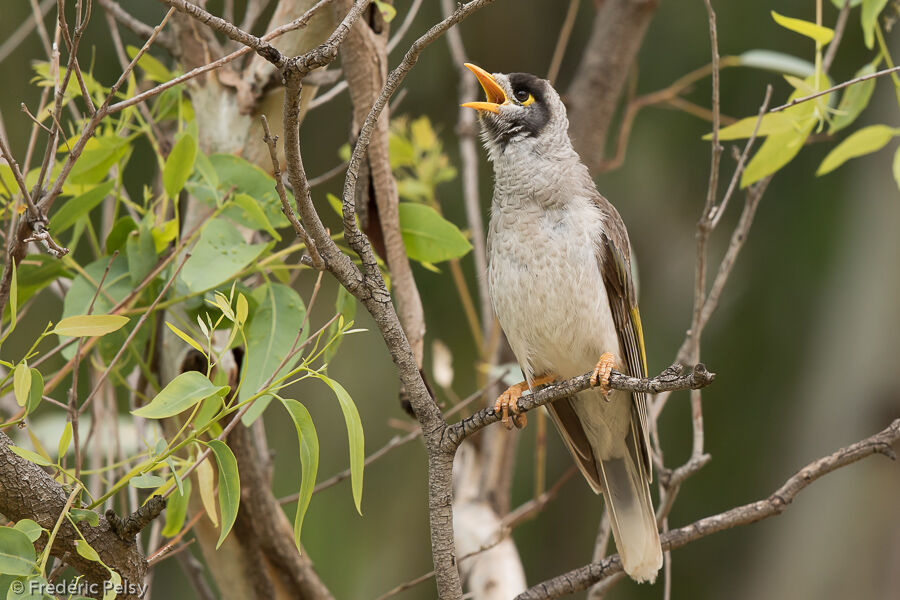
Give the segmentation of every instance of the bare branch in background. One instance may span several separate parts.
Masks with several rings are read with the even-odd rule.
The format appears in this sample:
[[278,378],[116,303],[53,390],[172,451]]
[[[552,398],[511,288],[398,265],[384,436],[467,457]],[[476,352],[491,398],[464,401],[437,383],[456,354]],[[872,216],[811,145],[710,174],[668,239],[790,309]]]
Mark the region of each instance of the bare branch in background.
[[[869,456],[881,454],[892,459],[897,458],[893,447],[900,439],[900,418],[881,432],[836,451],[809,464],[790,478],[777,490],[765,499],[731,509],[722,513],[699,520],[687,526],[673,530],[661,536],[663,550],[673,550],[717,532],[752,523],[780,514],[786,510],[798,493],[823,476]],[[585,589],[592,584],[621,572],[622,568],[618,554],[598,563],[593,563],[538,584],[519,596],[516,600],[543,600],[556,598]]]

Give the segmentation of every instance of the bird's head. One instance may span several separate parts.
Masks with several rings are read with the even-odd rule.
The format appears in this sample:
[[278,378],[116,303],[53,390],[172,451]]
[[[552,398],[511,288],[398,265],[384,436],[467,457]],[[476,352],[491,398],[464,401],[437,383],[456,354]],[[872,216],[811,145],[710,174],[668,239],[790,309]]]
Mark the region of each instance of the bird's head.
[[463,103],[463,107],[473,108],[478,111],[485,145],[492,157],[502,154],[512,143],[518,148],[526,148],[545,153],[555,148],[566,149],[571,148],[568,136],[568,124],[565,108],[558,94],[548,81],[527,73],[491,74],[476,65],[465,63],[466,67],[474,73],[486,94],[486,101]]

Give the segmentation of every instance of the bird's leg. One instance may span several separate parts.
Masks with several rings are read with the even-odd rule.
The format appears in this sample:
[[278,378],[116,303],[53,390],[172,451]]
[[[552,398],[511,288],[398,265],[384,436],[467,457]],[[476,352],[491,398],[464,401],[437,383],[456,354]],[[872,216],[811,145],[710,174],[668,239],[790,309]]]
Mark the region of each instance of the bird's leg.
[[[527,416],[524,414],[520,414],[518,407],[518,400],[521,396],[523,392],[529,389],[529,383],[524,381],[517,384],[510,386],[497,398],[494,408],[494,413],[502,413],[502,422],[507,429],[511,429],[513,424],[520,429],[524,427],[527,423]],[[532,386],[544,385],[553,381],[557,378],[555,374],[547,374],[536,378],[532,382]],[[513,414],[512,419],[512,424],[510,421],[510,410]]]
[[606,400],[609,401],[609,395],[612,391],[609,387],[609,377],[611,372],[616,366],[614,355],[609,352],[605,352],[600,357],[591,375],[590,382],[592,386],[600,386],[600,390]]

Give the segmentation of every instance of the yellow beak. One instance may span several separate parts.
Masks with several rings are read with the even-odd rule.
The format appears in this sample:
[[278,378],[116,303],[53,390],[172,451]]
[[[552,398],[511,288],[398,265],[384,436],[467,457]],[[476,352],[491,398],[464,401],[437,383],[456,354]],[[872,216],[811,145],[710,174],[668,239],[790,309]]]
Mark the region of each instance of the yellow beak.
[[465,63],[466,67],[473,72],[481,85],[486,95],[487,102],[468,102],[461,105],[461,106],[494,113],[498,113],[501,105],[508,102],[505,92],[499,85],[490,73],[479,67],[470,63]]

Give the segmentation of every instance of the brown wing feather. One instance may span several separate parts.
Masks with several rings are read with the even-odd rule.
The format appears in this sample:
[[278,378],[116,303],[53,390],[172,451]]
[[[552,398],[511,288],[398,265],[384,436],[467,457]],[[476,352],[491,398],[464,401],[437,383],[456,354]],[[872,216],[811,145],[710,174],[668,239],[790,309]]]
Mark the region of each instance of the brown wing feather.
[[569,398],[565,398],[546,405],[546,407],[577,465],[595,493],[599,494],[602,490],[598,466],[594,458],[593,452],[580,421],[572,406]]
[[[642,330],[635,289],[631,274],[628,236],[623,223],[615,208],[601,197],[598,204],[605,214],[605,232],[600,235],[597,257],[606,288],[611,310],[620,341],[621,349],[629,374],[639,377],[647,377],[646,361]],[[648,477],[648,481],[652,481],[652,472],[646,395],[641,392],[632,392],[634,417],[632,425],[638,428],[635,437],[641,443],[641,453]]]

